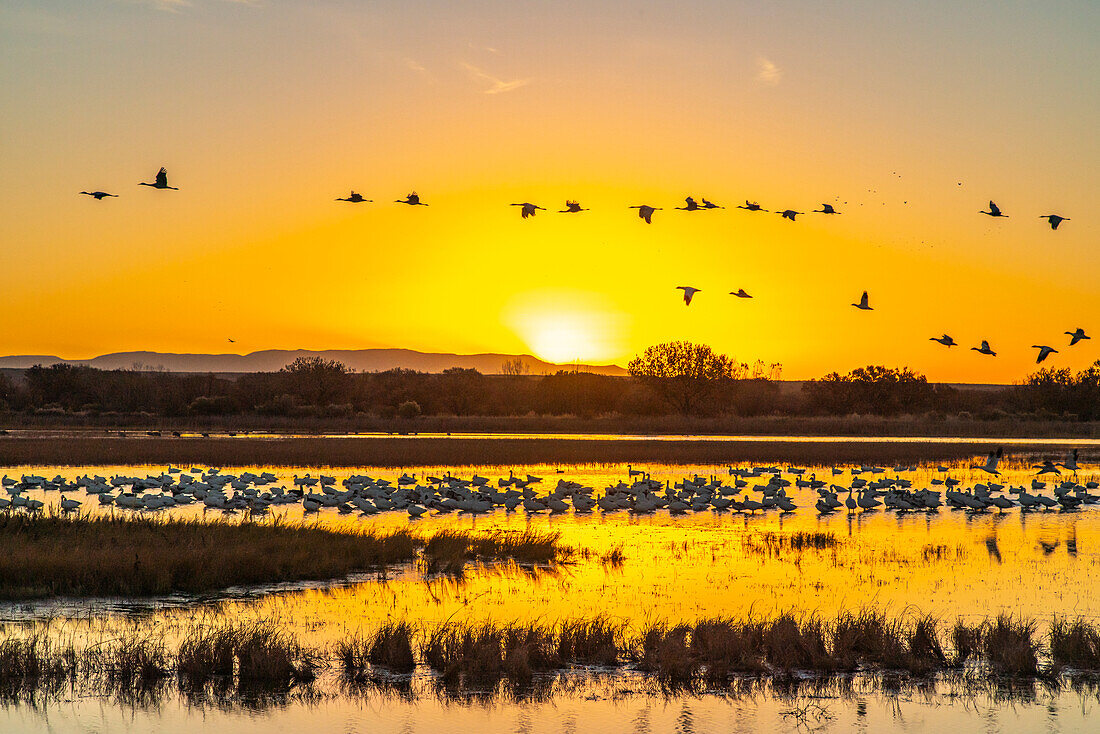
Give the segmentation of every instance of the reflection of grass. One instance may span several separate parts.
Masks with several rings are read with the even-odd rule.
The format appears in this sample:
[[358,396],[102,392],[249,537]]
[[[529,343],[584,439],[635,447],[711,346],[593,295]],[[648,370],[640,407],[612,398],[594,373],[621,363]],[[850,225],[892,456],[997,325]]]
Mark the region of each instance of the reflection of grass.
[[234,586],[304,580],[327,580],[415,559],[421,546],[429,569],[459,572],[466,563],[511,560],[521,563],[549,563],[567,560],[571,551],[560,545],[558,533],[444,531],[425,538],[404,529],[386,533],[282,521],[219,520],[207,521],[156,516],[110,515],[79,515],[0,513],[0,599],[19,599],[60,595],[87,596],[147,596],[177,592],[200,593]]
[[807,550],[823,550],[837,548],[840,543],[833,533],[810,531],[801,531],[790,533],[766,532],[744,534],[742,538],[743,546],[748,553],[770,557],[778,557],[785,551],[801,553]]

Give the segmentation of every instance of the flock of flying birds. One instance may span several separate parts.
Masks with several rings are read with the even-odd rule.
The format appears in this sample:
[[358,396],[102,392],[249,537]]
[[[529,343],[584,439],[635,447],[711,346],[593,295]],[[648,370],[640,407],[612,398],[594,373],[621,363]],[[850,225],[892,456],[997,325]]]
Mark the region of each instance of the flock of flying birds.
[[[699,201],[689,195],[685,200],[685,205],[673,208],[685,211],[701,211],[726,208],[701,197]],[[179,190],[168,184],[167,170],[163,167],[157,173],[153,182],[142,182],[138,184],[158,189]],[[653,214],[663,208],[645,204],[628,207],[638,210],[638,216],[648,224],[652,223]],[[546,209],[531,202],[510,204],[520,208],[521,218],[527,219]],[[334,200],[356,204],[374,202],[353,190],[345,197],[338,197]],[[394,202],[414,206],[428,206],[415,191]],[[1038,350],[1036,364],[1041,363],[1058,350],[1048,345],[1031,345]],[[1070,218],[1055,214],[1046,214],[1039,217],[1046,220],[1052,230],[1057,230],[1061,224]],[[995,218],[1008,218],[993,200],[989,200],[989,210],[979,210],[980,214]],[[1063,332],[1070,337],[1069,346],[1073,346],[1082,340],[1090,339],[1079,326],[1073,331]],[[577,213],[588,211],[575,200],[567,200],[559,213]],[[694,297],[701,289],[690,286],[676,286],[683,291],[684,305],[690,305]],[[853,307],[863,311],[875,310],[869,305],[869,293],[864,290],[858,303],[851,303]],[[770,212],[757,202],[746,200],[744,204],[735,207],[752,212]],[[986,340],[982,340],[979,347],[971,347],[971,350],[987,356],[998,356]],[[929,339],[948,347],[958,346],[953,338],[946,333]],[[773,211],[789,221],[796,221],[796,217],[805,213],[790,209]],[[99,200],[117,195],[98,190],[79,192]],[[831,215],[841,214],[831,204],[824,203],[821,208],[812,212]],[[754,297],[740,288],[728,294],[743,299],[750,299]]]

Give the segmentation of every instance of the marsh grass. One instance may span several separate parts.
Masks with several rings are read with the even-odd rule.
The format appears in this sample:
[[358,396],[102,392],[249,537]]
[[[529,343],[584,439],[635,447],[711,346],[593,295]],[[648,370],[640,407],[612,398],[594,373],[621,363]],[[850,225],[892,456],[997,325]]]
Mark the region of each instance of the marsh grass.
[[1052,622],[1048,635],[1048,641],[1050,656],[1055,666],[1068,666],[1080,669],[1100,670],[1100,630],[1079,618],[1071,622],[1063,618],[1057,618]]
[[387,622],[367,636],[355,635],[336,642],[335,653],[341,665],[342,673],[346,679],[360,682],[368,680],[373,666],[382,666],[395,672],[406,673],[414,671],[416,663],[413,646],[417,630],[415,626],[407,622]]
[[77,659],[76,652],[72,645],[66,645],[57,641],[46,630],[38,629],[23,637],[7,637],[0,641],[0,690],[12,690],[38,686],[60,681],[75,676],[77,669]]
[[562,563],[568,561],[573,554],[573,550],[560,544],[560,533],[554,532],[497,530],[484,533],[475,533],[459,530],[444,530],[433,535],[425,542],[422,555],[427,573],[457,574],[462,572],[468,563],[509,560],[522,564],[541,564]]
[[528,681],[534,672],[554,669],[560,665],[553,632],[539,624],[516,624],[499,626],[489,623],[445,623],[432,628],[422,646],[421,652],[425,662],[447,682],[470,681],[493,681],[506,676],[516,681]]
[[784,552],[791,552],[799,554],[808,550],[822,551],[835,549],[841,544],[833,533],[814,531],[799,531],[791,533],[765,531],[761,532],[748,533],[742,536],[743,547],[747,553],[774,558],[782,556]]

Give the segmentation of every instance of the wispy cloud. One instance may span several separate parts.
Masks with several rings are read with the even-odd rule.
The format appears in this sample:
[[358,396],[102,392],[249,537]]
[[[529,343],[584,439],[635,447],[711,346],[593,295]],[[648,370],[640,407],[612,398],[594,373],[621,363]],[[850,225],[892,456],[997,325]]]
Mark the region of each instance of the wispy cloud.
[[489,74],[480,68],[472,64],[463,61],[461,65],[474,79],[490,83],[489,89],[482,90],[484,94],[498,94],[512,91],[528,84],[532,80],[528,78],[509,80],[503,80]]
[[768,59],[760,56],[757,60],[757,73],[756,77],[757,81],[763,84],[771,86],[777,85],[781,80],[783,76],[783,70],[778,67],[775,63]]
[[410,58],[405,58],[404,63],[407,68],[415,72],[431,83],[436,82],[434,75],[424,66],[414,59]]

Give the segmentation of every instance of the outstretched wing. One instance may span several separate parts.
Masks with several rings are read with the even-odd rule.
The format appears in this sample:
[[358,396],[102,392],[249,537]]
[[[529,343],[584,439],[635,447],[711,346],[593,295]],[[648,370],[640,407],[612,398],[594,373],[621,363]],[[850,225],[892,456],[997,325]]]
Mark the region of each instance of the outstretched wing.
[[162,167],[157,174],[155,179],[157,187],[167,187],[167,173],[166,168]]
[[989,202],[990,211],[993,216],[1001,216],[1001,211],[997,205],[991,200]]

